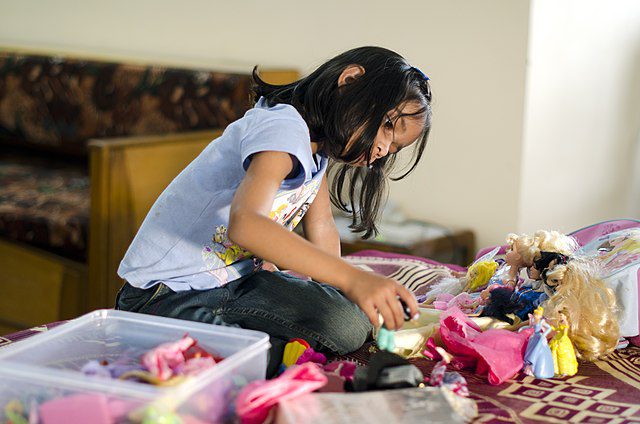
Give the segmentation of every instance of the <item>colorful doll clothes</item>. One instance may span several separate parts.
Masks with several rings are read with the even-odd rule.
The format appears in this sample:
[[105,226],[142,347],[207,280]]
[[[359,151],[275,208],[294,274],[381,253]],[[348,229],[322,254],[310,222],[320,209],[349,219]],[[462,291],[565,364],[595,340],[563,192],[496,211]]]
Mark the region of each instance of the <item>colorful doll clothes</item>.
[[306,363],[287,368],[283,374],[272,380],[262,380],[253,382],[244,387],[239,394],[235,402],[236,412],[242,424],[260,424],[266,420],[271,410],[279,401],[292,398],[315,391],[327,383],[327,378],[315,363]]
[[522,286],[513,294],[512,299],[514,303],[519,303],[523,306],[515,313],[522,321],[526,321],[531,313],[547,298],[543,291],[535,288],[530,283]]
[[553,339],[549,344],[552,354],[555,374],[559,376],[572,376],[576,374],[578,369],[578,364],[576,358],[575,350],[571,341],[568,335],[568,327],[565,325],[561,325],[556,329],[556,333]]
[[475,312],[481,300],[478,296],[474,297],[467,292],[463,292],[456,296],[454,296],[448,293],[443,293],[437,296],[436,300],[432,304],[435,309],[442,310],[446,310],[453,306],[456,306],[466,313],[470,314]]
[[533,325],[534,332],[528,341],[524,357],[525,367],[530,366],[531,371],[535,377],[540,379],[547,378],[552,378],[554,375],[554,363],[551,351],[547,341],[547,334],[551,331],[551,327],[542,319]]
[[476,324],[457,308],[454,307],[443,313],[440,319],[440,334],[447,351],[454,355],[456,363],[463,363],[470,367],[475,367],[476,374],[486,375],[490,384],[497,385],[516,375],[523,367],[522,359],[526,344],[533,329],[526,329],[520,333],[497,329],[492,329],[482,332]]
[[179,374],[196,374],[215,365],[215,363],[223,358],[215,358],[197,345],[197,341],[186,334],[184,337],[177,341],[162,344],[144,354],[141,360],[142,365],[154,376],[161,381],[165,381]]

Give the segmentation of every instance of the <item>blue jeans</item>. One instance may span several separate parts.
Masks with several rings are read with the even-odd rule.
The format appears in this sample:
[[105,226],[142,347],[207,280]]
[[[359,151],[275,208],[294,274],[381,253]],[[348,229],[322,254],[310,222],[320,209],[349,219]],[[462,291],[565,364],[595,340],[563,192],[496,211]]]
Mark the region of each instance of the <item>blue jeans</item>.
[[303,280],[281,272],[259,271],[215,289],[174,292],[162,283],[148,289],[139,289],[126,283],[119,292],[116,301],[116,309],[215,324],[235,324],[243,328],[262,331],[270,335],[271,346],[267,372],[267,376],[273,376],[279,369],[285,344],[292,338],[305,339],[314,350],[326,353],[345,354],[358,349],[370,335],[372,326],[363,312],[334,287],[312,281]]

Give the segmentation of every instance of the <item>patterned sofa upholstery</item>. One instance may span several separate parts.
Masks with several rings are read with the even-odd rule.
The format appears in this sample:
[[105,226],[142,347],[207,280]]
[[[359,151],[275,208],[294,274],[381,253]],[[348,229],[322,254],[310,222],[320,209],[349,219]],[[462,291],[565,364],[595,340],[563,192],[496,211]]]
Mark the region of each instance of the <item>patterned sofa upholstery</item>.
[[89,139],[171,133],[208,128],[222,128],[242,115],[249,106],[250,75],[112,63],[43,56],[27,56],[0,52],[0,146],[13,154],[0,154],[0,237],[30,244],[76,260],[86,260],[89,216],[89,181],[87,165],[87,143]]
[[[172,178],[231,122],[242,116],[251,104],[251,65],[239,72],[184,69],[97,61],[0,51],[0,269],[4,270],[0,283],[0,334],[56,320],[71,318],[90,309],[112,306],[120,281],[116,274],[117,265],[151,204]],[[267,70],[261,74],[268,82],[288,83],[299,76],[295,70]]]

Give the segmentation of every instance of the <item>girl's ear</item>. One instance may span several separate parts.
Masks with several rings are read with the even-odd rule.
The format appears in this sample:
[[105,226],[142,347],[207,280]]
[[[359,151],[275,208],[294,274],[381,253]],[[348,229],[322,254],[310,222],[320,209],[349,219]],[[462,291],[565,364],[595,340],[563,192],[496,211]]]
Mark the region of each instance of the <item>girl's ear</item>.
[[338,86],[340,87],[346,84],[352,83],[354,81],[365,73],[365,69],[361,65],[355,64],[351,64],[346,67],[341,74],[338,79]]

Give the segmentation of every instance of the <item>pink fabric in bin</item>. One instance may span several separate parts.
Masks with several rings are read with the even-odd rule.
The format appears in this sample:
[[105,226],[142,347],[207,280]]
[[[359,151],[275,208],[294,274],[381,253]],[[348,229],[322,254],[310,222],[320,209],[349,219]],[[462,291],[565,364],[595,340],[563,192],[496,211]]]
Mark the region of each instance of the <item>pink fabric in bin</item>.
[[460,310],[456,307],[452,307],[441,315],[440,322],[440,334],[443,342],[450,353],[454,355],[456,361],[471,367],[475,366],[475,373],[481,375],[486,375],[490,384],[495,385],[500,384],[516,375],[523,368],[523,357],[527,342],[533,330],[526,329],[519,333],[500,329],[490,329],[484,332]]
[[86,394],[78,394],[71,396],[60,398],[45,402],[40,406],[39,411],[40,417],[43,424],[91,423],[100,424],[111,424],[115,422],[109,411],[107,399],[104,395]]
[[279,401],[294,398],[303,394],[315,391],[327,383],[327,378],[316,363],[307,363],[290,367],[278,377],[272,380],[261,380],[250,383],[241,390],[235,402],[236,412],[242,424],[257,424],[265,422],[271,410]]

